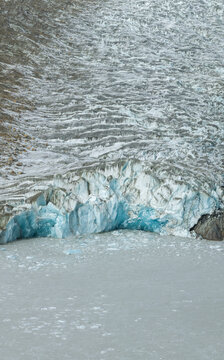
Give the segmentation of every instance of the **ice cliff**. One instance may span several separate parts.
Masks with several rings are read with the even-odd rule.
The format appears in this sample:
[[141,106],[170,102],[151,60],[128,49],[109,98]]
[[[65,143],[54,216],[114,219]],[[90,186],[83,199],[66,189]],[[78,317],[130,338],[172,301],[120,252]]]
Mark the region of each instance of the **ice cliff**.
[[34,184],[30,187],[22,200],[7,201],[1,202],[0,215],[0,243],[6,243],[20,238],[39,237],[52,237],[63,238],[75,234],[103,232],[121,228],[130,229],[138,229],[165,234],[174,234],[189,236],[189,231],[197,222],[202,215],[211,213],[223,207],[223,198],[222,189],[212,184],[198,182],[184,183],[180,177],[166,175],[156,176],[151,169],[146,169],[141,162],[128,162],[123,164],[103,167],[96,169],[88,169],[68,172],[64,175],[56,176],[49,180],[43,180],[43,184]]

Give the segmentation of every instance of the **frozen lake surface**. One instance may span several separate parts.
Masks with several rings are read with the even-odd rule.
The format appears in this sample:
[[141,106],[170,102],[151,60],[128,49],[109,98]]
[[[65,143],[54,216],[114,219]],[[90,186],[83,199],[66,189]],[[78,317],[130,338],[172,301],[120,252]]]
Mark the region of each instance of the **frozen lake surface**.
[[150,233],[124,230],[108,233],[83,236],[64,240],[43,238],[19,241],[0,247],[1,280],[0,285],[0,330],[1,358],[5,360],[52,360],[88,360],[147,360],[180,360],[222,360],[224,349],[223,304],[224,298],[223,275],[224,266],[223,257],[223,243],[173,237],[163,237]]

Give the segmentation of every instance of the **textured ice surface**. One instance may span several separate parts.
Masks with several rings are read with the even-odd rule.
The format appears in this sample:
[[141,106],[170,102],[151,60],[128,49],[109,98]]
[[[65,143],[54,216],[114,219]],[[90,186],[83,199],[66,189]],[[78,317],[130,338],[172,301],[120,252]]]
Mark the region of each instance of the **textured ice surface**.
[[[29,236],[65,236],[70,233],[105,231],[119,227],[136,228],[166,233],[185,234],[196,222],[200,216],[222,206],[224,128],[223,124],[224,102],[223,84],[224,76],[223,67],[224,51],[223,40],[224,26],[223,21],[224,9],[222,0],[179,0],[134,0],[86,1],[52,0],[52,2],[24,0],[22,7],[19,1],[7,0],[0,3],[0,41],[1,49],[0,56],[1,78],[0,85],[1,107],[1,136],[0,209],[0,229],[7,231],[1,234],[1,242]],[[143,163],[134,168],[130,165],[123,173],[122,166],[130,160]],[[35,203],[42,195],[44,204]]]
[[190,229],[203,214],[211,213],[222,206],[222,190],[214,185],[202,184],[192,186],[184,184],[180,180],[175,182],[171,179],[163,178],[155,178],[152,174],[145,172],[142,163],[130,162],[120,166],[110,166],[102,170],[81,172],[78,177],[76,173],[69,173],[52,181],[52,186],[36,196],[29,196],[17,205],[17,215],[10,215],[11,218],[7,224],[9,213],[2,213],[2,224],[5,216],[6,229],[2,228],[1,239],[1,244],[21,238],[36,237],[66,237],[72,234],[79,234],[103,232],[118,229],[135,229],[167,234],[182,234],[187,236]]

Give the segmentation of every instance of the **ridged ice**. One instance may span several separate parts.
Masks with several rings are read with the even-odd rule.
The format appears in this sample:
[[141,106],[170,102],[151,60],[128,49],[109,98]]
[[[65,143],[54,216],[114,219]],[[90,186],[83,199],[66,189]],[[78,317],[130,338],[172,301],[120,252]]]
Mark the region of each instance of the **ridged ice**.
[[[9,0],[0,3],[0,58],[1,130],[0,222],[2,231],[3,242],[21,237],[45,235],[58,236],[86,231],[105,231],[119,227],[138,228],[171,233],[186,233],[197,221],[201,215],[223,207],[222,188],[223,184],[224,102],[223,82],[224,78],[223,63],[224,53],[223,40],[224,28],[223,24],[224,8],[221,0],[189,1],[154,0],[96,1],[44,1],[35,2],[28,0],[22,2]],[[92,190],[87,198],[79,200],[80,195],[76,187],[81,178],[93,188],[99,187],[108,192],[106,201]],[[63,188],[61,196],[76,199],[69,210],[62,205],[55,204],[54,197],[59,188]],[[41,206],[29,198],[40,193],[45,202]],[[122,167],[127,161],[130,174],[123,177]],[[107,172],[117,184],[116,190],[111,188]],[[124,177],[131,184],[128,188],[124,183]],[[76,179],[70,183],[69,174]],[[101,185],[101,177],[106,178]]]

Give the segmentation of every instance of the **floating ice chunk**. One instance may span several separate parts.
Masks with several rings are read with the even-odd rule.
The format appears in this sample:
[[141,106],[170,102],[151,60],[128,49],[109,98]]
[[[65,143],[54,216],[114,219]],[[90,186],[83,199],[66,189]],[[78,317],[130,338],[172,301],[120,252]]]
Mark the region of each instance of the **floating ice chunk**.
[[79,255],[83,252],[79,249],[67,249],[69,250],[66,250],[63,252],[67,255]]

